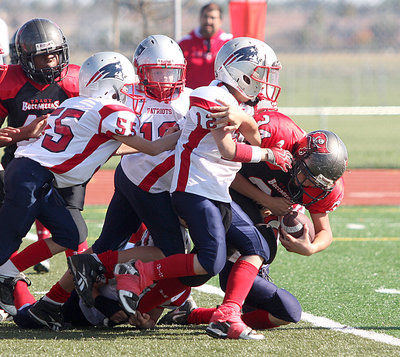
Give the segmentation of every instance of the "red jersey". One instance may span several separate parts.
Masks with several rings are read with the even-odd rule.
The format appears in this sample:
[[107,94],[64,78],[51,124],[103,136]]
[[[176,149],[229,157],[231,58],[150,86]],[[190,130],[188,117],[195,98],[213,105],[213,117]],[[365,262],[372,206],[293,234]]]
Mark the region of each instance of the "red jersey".
[[[66,76],[60,81],[55,83],[42,85],[33,81],[26,76],[20,65],[14,65],[2,66],[0,76],[1,81],[0,90],[0,124],[7,116],[8,126],[17,127],[25,126],[38,116],[50,113],[60,105],[58,104],[71,97],[79,96],[79,86],[78,79],[80,67],[72,64],[68,66]],[[2,163],[4,168],[13,157],[16,149],[16,145],[10,145],[5,148],[5,153],[2,159]]]
[[203,86],[208,86],[211,81],[215,79],[214,70],[214,62],[217,54],[220,48],[233,37],[233,36],[220,30],[209,39],[205,39],[200,33],[200,28],[197,28],[180,40],[179,44],[187,61],[186,83],[186,87],[194,89]]
[[[258,124],[262,140],[262,147],[266,148],[278,145],[294,154],[296,147],[296,143],[307,134],[288,117],[279,112],[264,109],[259,111],[255,114],[255,118]],[[268,194],[274,197],[284,197],[290,199],[288,185],[292,174],[284,172],[275,166],[270,165],[264,161],[256,164],[252,164],[244,163],[239,173],[241,174],[263,191]],[[342,177],[336,183],[334,189],[324,198],[308,206],[307,209],[310,213],[323,213],[332,211],[340,205],[344,195],[344,183]],[[313,196],[317,196],[322,191],[318,188],[312,187],[306,187],[304,190]],[[306,204],[312,201],[310,197],[305,194],[303,196],[303,203]]]

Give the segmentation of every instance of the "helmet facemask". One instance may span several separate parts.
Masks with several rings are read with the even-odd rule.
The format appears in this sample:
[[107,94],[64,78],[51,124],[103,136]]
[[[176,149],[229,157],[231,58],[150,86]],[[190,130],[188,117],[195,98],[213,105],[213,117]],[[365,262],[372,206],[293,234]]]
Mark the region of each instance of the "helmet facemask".
[[135,88],[135,84],[125,84],[120,91],[126,98],[122,98],[124,104],[126,104],[127,99],[126,97],[128,97],[132,99],[132,109],[136,115],[141,115],[145,102],[146,98],[144,96],[140,95],[134,93]]
[[[292,202],[308,207],[316,202],[325,198],[334,188],[335,182],[324,177],[322,175],[314,176],[302,159],[296,158],[292,167],[290,170],[291,178],[288,184],[288,189]],[[310,202],[305,203],[303,202],[304,194],[310,198]]]
[[138,67],[137,71],[140,82],[143,85],[145,94],[150,98],[160,101],[165,101],[167,102],[177,98],[183,90],[185,83],[185,76],[186,66],[177,64],[145,64]]
[[[21,65],[28,76],[30,78],[36,82],[42,84],[49,84],[60,81],[64,79],[68,71],[64,71],[67,67],[69,62],[68,51],[67,45],[63,45],[62,48],[52,51],[40,51],[40,53],[28,54],[22,54],[20,57],[20,61]],[[58,57],[58,63],[55,67],[36,68],[34,61],[34,57],[42,54],[52,54]]]

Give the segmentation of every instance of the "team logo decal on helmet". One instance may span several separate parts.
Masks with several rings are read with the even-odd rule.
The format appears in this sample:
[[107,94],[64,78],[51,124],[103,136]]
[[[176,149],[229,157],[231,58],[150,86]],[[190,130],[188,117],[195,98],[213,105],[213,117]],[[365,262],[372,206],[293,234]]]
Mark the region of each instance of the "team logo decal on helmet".
[[325,133],[324,133],[320,131],[316,131],[312,133],[311,133],[304,138],[300,144],[297,152],[299,156],[303,156],[310,152],[326,153],[330,153],[330,152],[327,147],[328,145],[328,139]]
[[122,66],[120,62],[119,61],[117,62],[111,63],[106,65],[98,70],[91,78],[87,83],[86,86],[88,86],[93,83],[94,83],[100,79],[104,79],[108,78],[117,79],[124,81],[124,78],[122,70]]
[[233,53],[227,58],[223,64],[225,66],[227,66],[232,63],[236,61],[238,62],[242,61],[246,61],[253,62],[259,64],[263,62],[263,59],[259,56],[259,52],[256,47],[257,46],[247,46],[249,47],[245,47],[241,48]]

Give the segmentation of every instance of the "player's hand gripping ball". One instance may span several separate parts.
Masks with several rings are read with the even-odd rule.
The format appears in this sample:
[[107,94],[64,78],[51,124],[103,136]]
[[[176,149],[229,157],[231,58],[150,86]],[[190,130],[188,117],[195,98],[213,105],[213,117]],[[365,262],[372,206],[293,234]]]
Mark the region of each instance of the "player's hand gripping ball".
[[285,215],[281,219],[281,229],[285,230],[289,234],[295,238],[299,238],[303,235],[304,229],[304,225],[308,225],[310,242],[313,242],[315,235],[314,225],[308,216],[302,213],[294,211],[292,211]]

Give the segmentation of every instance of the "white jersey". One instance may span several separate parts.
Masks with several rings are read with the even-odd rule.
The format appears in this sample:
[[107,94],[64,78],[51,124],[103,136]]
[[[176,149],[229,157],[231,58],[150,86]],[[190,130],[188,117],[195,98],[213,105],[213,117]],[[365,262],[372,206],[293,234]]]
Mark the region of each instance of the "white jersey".
[[28,145],[19,147],[15,153],[15,157],[27,157],[39,163],[53,172],[57,187],[68,187],[83,183],[89,180],[95,172],[111,157],[122,143],[112,138],[114,134],[124,136],[134,135],[134,127],[137,117],[129,108],[116,100],[108,99],[97,99],[82,97],[76,97],[65,100],[48,118],[48,124],[44,133],[38,140]]
[[[122,168],[126,176],[136,185],[143,190],[152,193],[158,193],[170,190],[173,172],[175,154],[173,149],[155,156],[151,156],[141,153],[133,154],[124,156],[121,161]],[[166,130],[178,122],[183,120],[189,108],[189,97],[191,89],[185,88],[179,97],[168,103],[158,101],[147,97],[144,104],[137,128],[137,134],[148,140],[153,141],[163,136]]]
[[[210,113],[209,108],[213,106],[219,106],[218,100],[221,100],[227,104],[239,106],[252,116],[254,110],[246,105],[240,104],[220,81],[214,81],[207,87],[200,87],[194,90],[190,96],[190,108],[182,132],[175,149],[175,168],[171,188],[171,192],[178,191],[188,192],[222,202],[231,202],[231,198],[229,194],[229,187],[237,172],[241,167],[241,163],[226,160],[222,158],[212,134],[209,128],[213,128],[215,120],[206,116]],[[233,135],[233,140],[237,140],[239,133]]]

